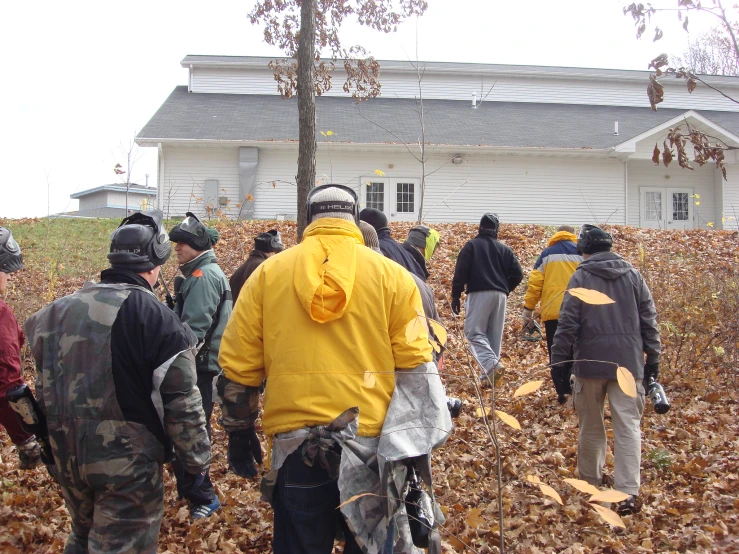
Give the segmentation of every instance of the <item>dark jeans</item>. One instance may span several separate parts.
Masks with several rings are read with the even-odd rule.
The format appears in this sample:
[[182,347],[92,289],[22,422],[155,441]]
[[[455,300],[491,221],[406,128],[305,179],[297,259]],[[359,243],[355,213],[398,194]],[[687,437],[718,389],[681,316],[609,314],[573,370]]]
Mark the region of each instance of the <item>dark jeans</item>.
[[[187,499],[194,505],[203,505],[212,503],[215,499],[216,495],[208,470],[200,487],[196,490],[185,494],[182,490],[182,486],[185,470],[179,461],[175,459],[172,464],[172,468],[174,472],[177,482],[178,495]],[[209,439],[211,435],[211,428],[210,421],[214,405],[212,393],[214,374],[198,374],[197,379],[197,385],[201,395],[206,419],[206,427]]]
[[[547,346],[550,362],[551,364],[551,354],[554,338],[558,325],[558,320],[549,320],[544,322],[546,333]],[[555,371],[556,370],[564,377],[567,382],[569,382],[569,377],[571,373],[573,364],[570,361],[569,363],[558,364],[558,368],[551,368],[552,377],[554,382],[557,379]],[[573,353],[571,349],[569,358],[573,359]]]
[[[361,551],[340,511],[335,508],[340,504],[338,485],[318,463],[311,467],[307,466],[302,460],[301,448],[288,457],[279,471],[274,497],[274,517],[273,550],[274,554],[330,554],[333,550],[337,526],[341,527],[346,538],[344,554],[361,554]],[[392,554],[394,538],[394,524],[391,523],[388,533],[388,539],[381,553]]]

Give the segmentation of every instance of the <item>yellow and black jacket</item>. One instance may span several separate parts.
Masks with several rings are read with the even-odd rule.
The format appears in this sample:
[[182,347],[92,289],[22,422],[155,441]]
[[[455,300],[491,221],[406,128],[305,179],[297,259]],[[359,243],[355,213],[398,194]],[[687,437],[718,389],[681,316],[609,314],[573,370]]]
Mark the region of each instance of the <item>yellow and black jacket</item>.
[[525,308],[533,310],[537,304],[541,299],[541,321],[558,320],[564,292],[567,288],[570,278],[582,260],[582,256],[577,251],[575,235],[566,231],[559,231],[549,239],[548,246],[542,252],[536,262],[534,268],[529,277],[524,303]]

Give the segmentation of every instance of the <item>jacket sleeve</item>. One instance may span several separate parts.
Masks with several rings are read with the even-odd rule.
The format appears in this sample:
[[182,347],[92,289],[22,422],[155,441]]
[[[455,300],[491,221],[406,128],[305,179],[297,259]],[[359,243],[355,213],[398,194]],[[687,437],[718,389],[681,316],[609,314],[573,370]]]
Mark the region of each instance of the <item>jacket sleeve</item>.
[[[397,289],[395,296],[395,300],[391,306],[389,326],[390,338],[396,369],[409,369],[432,360],[432,351],[429,341],[429,337],[420,294],[418,288],[410,275],[404,272],[398,275]],[[408,325],[417,325],[417,328],[413,328],[407,333]],[[409,336],[414,338],[409,342]]]
[[644,351],[647,355],[646,364],[658,364],[660,359],[661,347],[660,336],[656,318],[657,318],[656,310],[651,293],[646,283],[641,275],[639,275],[639,281],[641,286],[639,307],[640,327]]
[[220,345],[218,362],[226,378],[235,383],[250,387],[260,387],[265,376],[264,348],[263,339],[263,304],[262,300],[263,274],[263,266],[260,266],[246,282],[240,293],[240,300],[235,306],[231,316],[226,326]]
[[23,382],[21,370],[20,351],[24,341],[24,336],[10,308],[4,304],[0,304],[0,394],[4,395],[5,391],[12,386]]
[[543,252],[542,252],[536,262],[533,270],[529,275],[528,284],[525,295],[524,304],[525,308],[533,310],[539,302],[541,298],[543,285],[545,277],[545,273],[541,270],[541,266],[543,259]]
[[205,274],[199,277],[190,277],[192,284],[187,292],[182,309],[181,320],[190,327],[199,341],[204,340],[206,334],[212,323],[212,321],[221,299],[221,292],[215,281]]
[[172,441],[177,458],[189,473],[200,473],[209,467],[211,459],[211,446],[206,429],[206,424],[200,392],[196,385],[197,381],[194,356],[191,349],[177,355],[167,369],[159,389],[163,404],[165,432]]
[[507,278],[508,284],[508,288],[509,294],[513,292],[523,279],[523,271],[518,259],[511,249],[510,252],[511,259]]
[[233,302],[234,306],[235,305],[242,287],[243,287],[245,280],[244,276],[245,270],[243,265],[236,270],[229,280],[229,285],[231,290]]
[[455,270],[452,282],[452,298],[459,298],[469,280],[469,276],[472,259],[472,246],[470,241],[460,250],[456,263]]
[[218,395],[222,404],[222,416],[221,421],[225,431],[229,433],[252,428],[259,413],[259,403],[260,389],[243,385],[230,380],[223,375],[218,376],[217,387]]
[[[551,361],[552,365],[569,360],[571,350],[579,334],[581,317],[582,301],[574,297],[570,294],[566,293],[561,306],[557,330],[554,337],[551,354]],[[570,280],[567,288],[572,288],[580,286],[580,278],[577,271]]]

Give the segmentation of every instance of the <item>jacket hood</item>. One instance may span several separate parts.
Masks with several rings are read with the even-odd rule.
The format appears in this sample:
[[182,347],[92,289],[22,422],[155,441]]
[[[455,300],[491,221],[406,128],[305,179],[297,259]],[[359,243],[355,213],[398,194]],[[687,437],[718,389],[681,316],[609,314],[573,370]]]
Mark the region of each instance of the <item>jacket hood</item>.
[[195,270],[200,268],[207,264],[214,263],[216,259],[215,254],[212,250],[207,250],[195,258],[181,265],[180,270],[186,278],[191,276]]
[[559,242],[568,241],[576,243],[578,238],[572,233],[565,231],[559,231],[550,238],[548,242],[548,246],[551,246]]
[[343,316],[351,298],[356,275],[357,257],[357,248],[364,245],[362,234],[356,224],[347,220],[332,218],[320,218],[305,229],[296,262],[294,278],[294,286],[302,306],[314,321],[322,324],[339,319]]
[[619,278],[633,269],[633,266],[619,255],[612,252],[601,252],[593,255],[588,259],[580,263],[578,269],[591,273],[607,280],[614,280]]

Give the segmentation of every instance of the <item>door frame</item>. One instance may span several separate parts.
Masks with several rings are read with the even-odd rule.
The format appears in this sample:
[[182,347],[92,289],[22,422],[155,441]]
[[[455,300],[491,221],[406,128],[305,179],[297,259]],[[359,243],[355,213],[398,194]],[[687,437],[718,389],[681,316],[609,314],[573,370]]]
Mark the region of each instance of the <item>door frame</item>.
[[[641,186],[639,189],[639,227],[644,228],[681,229],[689,229],[694,227],[694,212],[693,207],[694,189],[690,187],[646,186]],[[662,199],[662,217],[656,221],[656,225],[645,225],[646,221],[645,214],[646,209],[645,192],[661,192],[663,196]],[[673,217],[672,204],[672,193],[688,193],[688,218],[684,224],[675,225]]]
[[[383,211],[387,217],[389,222],[398,221],[412,221],[416,220],[419,207],[420,180],[415,178],[393,177],[386,177],[369,176],[361,178],[362,186],[360,202],[363,207],[367,207],[367,192],[372,184],[379,183],[384,184]],[[398,211],[398,184],[413,184],[413,211]]]

